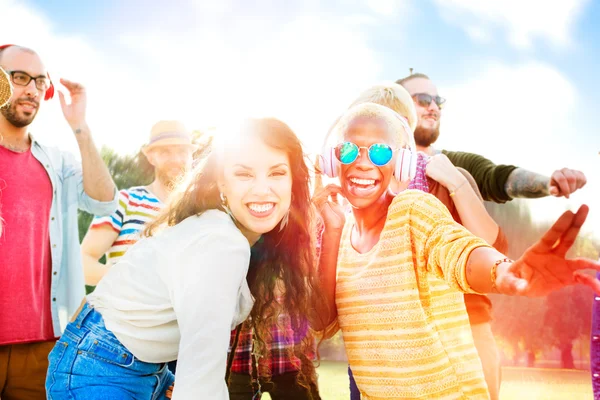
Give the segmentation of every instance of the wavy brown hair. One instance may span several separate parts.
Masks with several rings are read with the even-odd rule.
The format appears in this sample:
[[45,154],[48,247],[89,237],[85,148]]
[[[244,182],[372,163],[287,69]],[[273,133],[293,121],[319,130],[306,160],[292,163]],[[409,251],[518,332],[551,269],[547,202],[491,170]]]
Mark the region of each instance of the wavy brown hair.
[[[314,213],[310,198],[309,183],[310,178],[301,143],[289,126],[275,118],[247,119],[241,129],[245,137],[261,141],[273,148],[285,152],[289,159],[292,181],[292,195],[288,225],[281,232],[279,223],[272,231],[264,234],[252,248],[250,264],[247,280],[255,301],[250,317],[245,323],[245,328],[253,329],[257,352],[263,356],[268,356],[268,343],[271,339],[271,329],[282,313],[290,318],[292,329],[296,334],[305,332],[289,354],[291,360],[295,355],[300,361],[298,383],[306,387],[317,379],[312,361],[309,357],[314,344],[307,319],[319,317],[319,306],[325,303],[318,285],[314,240],[316,231]],[[198,215],[209,209],[223,209],[217,184],[217,179],[222,170],[220,154],[227,150],[228,143],[234,144],[234,140],[221,137],[213,145],[212,151],[204,161],[194,169],[187,183],[181,185],[182,190],[156,220],[147,226],[145,234],[151,236],[162,226],[172,226],[193,215]],[[260,372],[262,377],[269,377],[271,372],[263,367]]]

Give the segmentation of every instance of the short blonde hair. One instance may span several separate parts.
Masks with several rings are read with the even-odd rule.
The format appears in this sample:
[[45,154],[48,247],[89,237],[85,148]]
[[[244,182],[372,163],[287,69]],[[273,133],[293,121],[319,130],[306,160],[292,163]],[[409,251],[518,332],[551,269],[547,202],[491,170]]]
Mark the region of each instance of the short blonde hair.
[[369,118],[375,118],[383,120],[387,125],[389,131],[392,135],[392,137],[398,147],[408,147],[415,152],[415,144],[412,131],[405,117],[400,115],[391,109],[382,105],[374,103],[367,102],[357,104],[350,107],[338,120],[331,132],[329,144],[333,146],[343,140],[344,136],[347,131],[350,124],[357,119],[362,117]]
[[387,107],[391,109],[408,120],[408,123],[412,132],[415,130],[418,120],[414,103],[411,96],[407,90],[399,84],[392,82],[384,82],[379,84],[372,86],[361,93],[357,99],[352,103],[351,107],[358,104],[367,102],[374,103]]

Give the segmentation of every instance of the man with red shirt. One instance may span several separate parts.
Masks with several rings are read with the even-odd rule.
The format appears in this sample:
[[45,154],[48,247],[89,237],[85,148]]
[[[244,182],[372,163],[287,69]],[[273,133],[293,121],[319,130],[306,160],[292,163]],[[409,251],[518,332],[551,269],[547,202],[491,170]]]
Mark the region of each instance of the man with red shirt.
[[68,105],[62,92],[59,97],[64,116],[74,133],[79,147],[82,163],[78,162],[70,155],[39,143],[28,131],[28,127],[33,121],[43,100],[49,100],[54,95],[54,87],[40,58],[33,50],[15,45],[0,46],[0,66],[9,74],[14,91],[9,103],[0,109],[0,179],[3,231],[0,241],[0,264],[2,271],[0,282],[0,396],[1,400],[22,399],[46,399],[44,387],[48,354],[69,318],[77,308],[85,294],[77,230],[77,208],[96,214],[108,214],[117,207],[117,192],[111,177],[94,144],[85,118],[86,104],[86,92],[81,84],[60,79],[72,99]]

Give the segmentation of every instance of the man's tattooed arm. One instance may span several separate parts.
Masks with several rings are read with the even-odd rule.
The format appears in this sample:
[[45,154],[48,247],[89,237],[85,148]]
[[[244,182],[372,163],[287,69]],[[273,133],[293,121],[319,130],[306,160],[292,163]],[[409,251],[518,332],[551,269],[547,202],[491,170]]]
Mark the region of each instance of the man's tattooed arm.
[[516,168],[509,176],[505,186],[506,193],[513,198],[539,198],[549,196],[550,194],[549,190],[550,178],[521,168]]

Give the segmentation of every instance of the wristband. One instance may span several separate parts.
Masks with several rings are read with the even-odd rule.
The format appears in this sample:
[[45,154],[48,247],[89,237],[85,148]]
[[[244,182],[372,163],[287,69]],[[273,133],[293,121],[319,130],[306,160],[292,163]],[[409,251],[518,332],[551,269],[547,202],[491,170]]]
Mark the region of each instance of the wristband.
[[504,258],[496,261],[492,267],[490,272],[490,276],[492,285],[491,289],[494,291],[496,290],[497,270],[498,266],[503,263],[514,263],[514,261],[508,258]]
[[466,178],[462,183],[451,192],[449,193],[450,197],[453,197],[456,193],[467,181]]

